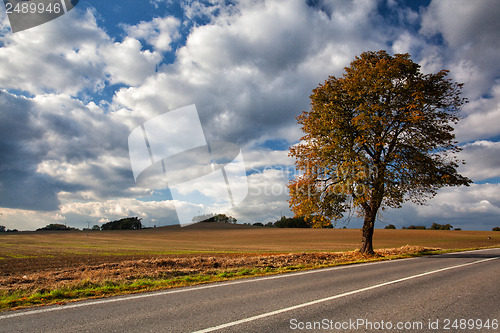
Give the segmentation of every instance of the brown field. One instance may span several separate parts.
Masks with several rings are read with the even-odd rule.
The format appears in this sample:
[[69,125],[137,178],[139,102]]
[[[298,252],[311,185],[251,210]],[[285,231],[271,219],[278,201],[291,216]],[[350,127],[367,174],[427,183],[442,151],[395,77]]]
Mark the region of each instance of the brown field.
[[[362,232],[358,229],[284,229],[210,223],[204,223],[183,228],[177,227],[167,227],[134,231],[44,232],[25,232],[0,235],[0,296],[8,297],[15,294],[30,295],[80,284],[86,280],[101,286],[107,284],[130,284],[142,279],[163,280],[189,276],[223,276],[227,273],[254,270],[261,272],[278,272],[283,270],[326,266],[368,259],[353,250],[359,249]],[[489,247],[500,247],[500,232],[467,231],[393,230],[375,230],[374,246],[379,255],[389,259],[395,255],[410,255],[425,252],[431,249],[459,249]],[[1,306],[5,308],[24,305],[18,299],[13,299]]]
[[[352,251],[359,248],[362,232],[358,229],[284,229],[210,223],[204,223],[183,228],[177,227],[166,227],[134,231],[54,232],[32,232],[0,235],[0,275],[12,273],[24,274],[42,270],[108,263],[151,258],[224,255],[230,257],[255,254]],[[375,230],[374,241],[374,249],[396,248],[407,245],[446,249],[459,249],[495,246],[500,246],[500,232],[476,231],[392,230]]]

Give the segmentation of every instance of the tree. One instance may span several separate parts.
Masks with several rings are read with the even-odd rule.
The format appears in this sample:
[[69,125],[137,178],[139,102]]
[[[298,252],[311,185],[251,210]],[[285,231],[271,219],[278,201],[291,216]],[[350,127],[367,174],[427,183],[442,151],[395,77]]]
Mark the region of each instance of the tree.
[[101,229],[99,225],[98,225],[94,225],[91,230],[96,231],[102,230]]
[[78,229],[73,227],[69,227],[64,224],[49,224],[45,226],[46,227],[36,229],[36,231],[63,231],[78,230]]
[[310,110],[302,113],[297,119],[305,134],[299,143],[290,148],[290,155],[296,158],[296,167],[302,174],[289,182],[290,198],[289,203],[296,216],[306,216],[317,228],[341,218],[348,212],[364,217],[360,253],[373,253],[372,242],[375,222],[380,208],[399,208],[408,199],[420,205],[435,195],[438,189],[444,186],[470,185],[471,181],[456,171],[460,162],[454,154],[460,150],[453,134],[453,125],[458,122],[460,110],[466,100],[460,97],[462,85],[447,78],[448,70],[442,70],[434,74],[422,74],[419,65],[411,60],[409,54],[398,54],[391,56],[384,51],[362,53],[346,68],[343,76],[339,78],[331,76],[321,85],[312,91]]
[[205,215],[201,215],[193,217],[192,221],[195,222],[217,222],[230,223],[235,224],[237,221],[237,219],[231,216],[228,216],[224,214],[203,214]]
[[408,226],[410,227],[403,227],[403,229],[416,230],[426,230],[427,228],[426,226],[422,226],[416,225],[418,226],[412,225]]
[[0,232],[7,232],[7,230],[5,226],[1,225],[0,226]]
[[386,228],[383,229],[396,229],[396,227],[392,224],[390,224],[384,227]]
[[288,218],[284,216],[282,216],[280,220],[276,221],[274,224],[275,227],[282,228],[308,228],[310,227],[306,220],[302,217],[296,217]]
[[433,223],[431,227],[428,229],[433,230],[449,230],[453,229],[453,226],[449,224],[444,225],[436,223]]
[[122,219],[109,222],[106,223],[101,226],[101,230],[135,230],[142,229],[142,226],[141,219],[137,217],[127,217],[129,218],[124,218]]

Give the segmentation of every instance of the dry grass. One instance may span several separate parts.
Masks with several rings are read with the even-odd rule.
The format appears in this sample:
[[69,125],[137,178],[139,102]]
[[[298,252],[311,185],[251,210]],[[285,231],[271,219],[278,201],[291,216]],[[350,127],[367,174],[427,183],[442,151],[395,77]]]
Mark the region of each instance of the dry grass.
[[62,287],[66,285],[85,280],[96,282],[100,282],[108,280],[130,281],[147,278],[154,279],[168,279],[180,276],[190,276],[206,274],[216,274],[233,270],[264,268],[279,269],[287,267],[321,267],[342,264],[371,259],[389,258],[404,255],[413,255],[438,250],[434,248],[427,248],[415,246],[406,246],[395,249],[389,249],[379,250],[375,256],[364,256],[357,251],[337,252],[292,253],[286,254],[258,254],[236,255],[223,254],[207,256],[192,256],[173,258],[166,257],[123,261],[119,263],[107,263],[95,265],[86,265],[74,268],[41,271],[21,275],[13,273],[7,276],[0,277],[0,285],[2,289],[12,292],[22,289],[31,290],[49,289],[56,287]]
[[222,254],[211,256],[188,256],[181,258],[163,258],[128,260],[117,263],[109,263],[54,270],[39,271],[24,275],[14,274],[0,277],[0,310],[29,306],[50,304],[91,297],[100,297],[142,291],[168,288],[231,279],[240,277],[273,274],[297,270],[332,266],[352,263],[399,258],[429,253],[438,249],[408,246],[395,249],[380,250],[373,256],[362,255],[358,251],[275,254],[242,254],[238,255]]

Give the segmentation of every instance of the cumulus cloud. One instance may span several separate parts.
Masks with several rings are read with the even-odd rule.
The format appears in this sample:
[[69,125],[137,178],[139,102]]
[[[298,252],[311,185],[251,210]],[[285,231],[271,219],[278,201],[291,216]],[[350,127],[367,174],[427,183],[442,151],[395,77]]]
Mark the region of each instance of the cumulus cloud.
[[147,50],[142,51],[142,44],[137,40],[127,36],[123,41],[105,45],[99,49],[100,60],[106,64],[104,70],[108,77],[111,84],[117,84],[121,83],[132,86],[141,84],[145,79],[154,74],[156,70],[156,66],[162,59],[161,55],[156,52],[151,52]]
[[229,214],[236,217],[240,223],[270,222],[274,222],[282,216],[290,216],[291,214],[287,201],[289,197],[287,188],[288,180],[291,175],[292,171],[284,168],[265,168],[262,172],[252,174],[248,176],[248,195],[243,203],[230,210]]
[[[164,111],[195,103],[209,138],[242,143],[265,135],[274,139],[285,133],[284,129],[291,129],[297,135],[294,116],[307,108],[307,98],[313,88],[330,74],[339,74],[348,61],[356,54],[367,48],[380,48],[385,40],[380,33],[367,27],[377,18],[372,14],[376,5],[375,1],[362,1],[344,7],[332,5],[325,9],[307,6],[303,1],[239,2],[232,11],[225,11],[212,16],[209,24],[193,27],[184,46],[177,50],[175,63],[161,66],[160,72],[139,87],[122,89],[116,95],[114,101],[116,105],[134,111],[135,116],[142,113],[145,119]],[[294,142],[298,137],[290,138]]]
[[158,225],[168,225],[176,222],[175,207],[174,202],[170,200],[166,201],[142,201],[130,198],[123,198],[119,199],[113,199],[101,201],[83,202],[72,202],[62,205],[60,214],[74,216],[80,216],[81,218],[90,217],[99,222],[106,222],[113,219],[119,219],[125,216],[139,216],[145,219],[145,223],[154,222],[158,222]]
[[144,40],[149,44],[153,46],[155,50],[162,51],[169,51],[172,49],[171,44],[174,40],[180,37],[178,30],[180,23],[179,19],[171,16],[168,16],[164,18],[155,17],[152,21],[146,22],[142,22],[134,26],[125,25],[125,30],[129,36],[137,39]]
[[252,150],[248,150],[245,154],[245,159],[247,170],[251,170],[250,171],[271,166],[275,166],[280,165],[285,167],[288,166],[292,166],[294,163],[294,159],[288,156],[289,152],[288,150],[278,150],[264,149],[262,150],[254,149]]
[[35,209],[43,211],[56,209],[58,205],[55,186],[53,182],[42,175],[36,173],[36,165],[43,155],[32,143],[43,138],[43,129],[37,127],[31,113],[34,108],[30,100],[14,96],[4,91],[0,91],[0,104],[2,108],[0,115],[0,150],[3,158],[0,164],[0,199],[3,207],[27,209]]
[[484,141],[475,141],[477,142],[470,143],[463,146],[463,151],[458,156],[466,162],[459,170],[462,174],[470,178],[474,181],[482,181],[498,177],[500,177],[500,142]]
[[127,193],[127,188],[134,185],[132,181],[126,142],[128,131],[122,124],[115,122],[92,102],[86,105],[80,101],[69,96],[48,94],[29,98],[0,91],[0,104],[2,105],[0,139],[0,149],[5,157],[0,164],[1,182],[1,189],[0,193],[4,207],[40,210],[56,210],[60,203],[57,195],[59,191],[90,191],[97,198]]
[[16,229],[20,231],[25,230],[35,230],[48,224],[55,223],[60,223],[64,224],[67,218],[59,212],[48,212],[28,210],[19,209],[1,208],[2,216],[1,225],[5,225],[7,229]]
[[[477,181],[498,177],[497,143],[492,140],[500,134],[500,92],[497,81],[500,71],[498,29],[499,6],[493,1],[462,2],[434,1],[427,8],[413,9],[396,6],[397,2],[368,0],[346,1],[239,1],[229,4],[225,1],[189,1],[181,2],[182,15],[157,17],[131,24],[123,23],[119,35],[108,32],[94,12],[76,8],[62,18],[42,26],[14,34],[9,33],[5,13],[0,14],[0,86],[4,89],[0,93],[0,150],[5,158],[0,164],[0,201],[8,210],[12,220],[30,215],[29,209],[51,211],[41,214],[37,224],[53,219],[104,221],[129,215],[146,217],[154,223],[174,222],[172,201],[155,198],[152,186],[135,185],[128,159],[127,137],[131,130],[157,115],[188,105],[196,104],[207,140],[233,142],[241,145],[248,173],[249,195],[244,203],[229,212],[241,222],[272,221],[283,215],[290,215],[286,185],[293,172],[293,162],[287,155],[286,147],[274,148],[272,142],[281,140],[288,144],[296,143],[302,135],[294,117],[308,108],[308,97],[313,89],[330,75],[342,75],[343,69],[355,56],[366,50],[390,49],[394,52],[410,52],[425,72],[435,72],[443,68],[451,69],[453,79],[467,83],[464,92],[471,102],[463,109],[468,116],[456,128],[457,138],[466,144],[460,156],[470,162],[459,170]],[[497,187],[483,184],[454,191],[450,189],[440,192],[427,208],[406,207],[403,211],[416,218],[471,216],[491,216],[499,205],[491,195]],[[156,7],[173,5],[171,0],[149,0]],[[195,212],[199,207],[188,202],[178,204]]]
[[456,132],[461,140],[483,139],[500,134],[499,128],[493,129],[492,125],[499,116],[498,107],[500,101],[498,91],[498,78],[500,74],[500,65],[498,61],[498,55],[500,51],[500,41],[497,36],[500,28],[500,23],[497,18],[500,14],[500,7],[495,0],[483,0],[472,3],[468,1],[434,1],[426,8],[422,18],[421,34],[430,38],[440,37],[444,40],[444,44],[438,47],[429,48],[430,52],[423,61],[428,67],[437,66],[451,70],[451,75],[455,80],[465,83],[464,92],[471,103],[464,109],[469,117]]
[[500,133],[500,129],[498,125],[500,122],[500,84],[497,84],[492,87],[491,95],[487,97],[484,97],[472,100],[464,107],[465,118],[460,121],[456,127],[456,131],[457,139],[463,142],[471,141],[481,139],[487,139],[497,137]]
[[49,92],[76,95],[83,90],[87,90],[91,92],[101,90],[108,81],[112,84],[121,83],[132,85],[139,84],[148,76],[154,73],[157,65],[162,59],[158,53],[142,50],[141,43],[132,38],[126,38],[121,42],[115,42],[98,26],[95,16],[90,10],[82,13],[76,9],[58,19],[37,27],[14,34],[6,33],[1,37],[0,60],[0,70],[3,74],[0,78],[0,86],[6,89],[14,89],[36,94]]
[[492,230],[488,225],[497,223],[500,210],[500,201],[497,194],[500,189],[500,184],[473,184],[469,187],[449,188],[441,190],[435,198],[429,201],[428,205],[415,207],[418,216],[428,219],[440,219],[450,221],[456,227],[464,226],[466,228],[484,230]]

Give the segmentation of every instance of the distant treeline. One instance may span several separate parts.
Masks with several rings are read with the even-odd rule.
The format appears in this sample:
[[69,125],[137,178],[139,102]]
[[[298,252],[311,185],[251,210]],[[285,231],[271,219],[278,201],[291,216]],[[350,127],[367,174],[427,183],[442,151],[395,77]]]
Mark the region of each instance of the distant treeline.
[[274,222],[269,222],[265,224],[260,222],[254,223],[252,224],[255,226],[271,227],[282,228],[310,228],[310,224],[306,221],[304,217],[294,217],[290,218],[282,216],[281,219],[273,223]]
[[[255,226],[270,227],[281,228],[311,228],[310,224],[306,221],[304,217],[294,217],[290,218],[286,217],[282,217],[281,219],[273,223],[274,222],[263,223],[259,222],[251,224]],[[429,227],[418,225],[411,225],[408,227],[402,227],[402,229],[425,230],[462,230],[459,228],[453,228],[453,226],[449,224],[442,224],[434,223]],[[385,229],[396,229],[396,225],[390,224],[385,227]],[[493,231],[500,231],[500,228],[493,228]],[[331,225],[325,228],[334,228]],[[246,223],[244,224],[250,225],[250,223]]]
[[[143,219],[136,217],[128,217],[118,220],[112,221],[105,223],[101,226],[95,225],[90,229],[86,228],[82,229],[85,231],[90,230],[94,231],[105,230],[138,230],[143,228],[141,221]],[[72,227],[67,226],[63,224],[50,224],[42,228],[37,229],[36,231],[64,231],[79,230],[79,229]],[[0,225],[0,233],[3,230]]]
[[[105,223],[101,226],[95,224],[91,229],[86,228],[82,229],[85,231],[90,230],[94,231],[105,230],[136,230],[143,229],[144,227],[141,222],[142,219],[137,217],[130,217]],[[261,223],[263,222],[249,223],[244,223],[244,225],[251,225],[264,227],[285,228],[309,228],[311,227],[304,217],[284,217],[284,216],[275,222]],[[411,225],[407,227],[403,226],[402,229],[417,230],[462,230],[459,228],[453,228],[453,226],[449,224],[442,224],[434,223],[429,227],[418,225]],[[199,218],[205,217],[201,222],[209,222],[236,223],[236,218],[222,214],[211,214],[204,216],[199,216]],[[79,230],[78,228],[70,227],[63,224],[50,224],[42,228],[37,229],[36,231],[64,231]],[[0,233],[15,232],[19,231],[16,229],[9,230],[4,226],[0,224]],[[396,229],[396,225],[390,224],[385,227],[385,229]],[[500,231],[500,227],[494,227],[491,231]],[[327,228],[333,228],[333,226],[328,226]]]
[[[402,229],[419,230],[462,230],[459,228],[453,228],[453,226],[449,224],[443,224],[433,223],[431,227],[427,228],[426,226],[420,225],[414,226],[416,225],[411,225],[408,227],[403,226]],[[396,227],[392,224],[390,224],[385,227],[385,229],[396,229]]]

